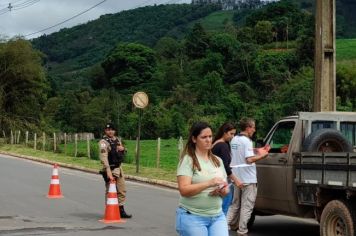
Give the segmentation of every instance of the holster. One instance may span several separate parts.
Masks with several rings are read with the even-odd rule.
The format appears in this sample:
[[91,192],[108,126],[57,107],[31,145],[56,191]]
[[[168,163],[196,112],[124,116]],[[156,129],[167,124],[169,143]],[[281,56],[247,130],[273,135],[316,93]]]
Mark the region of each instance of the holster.
[[[99,174],[101,174],[105,182],[109,182],[110,180],[107,175],[107,174],[106,170],[101,170],[100,169]],[[118,168],[121,166],[121,162],[119,165],[111,166],[110,167],[111,170],[115,170],[113,169]]]

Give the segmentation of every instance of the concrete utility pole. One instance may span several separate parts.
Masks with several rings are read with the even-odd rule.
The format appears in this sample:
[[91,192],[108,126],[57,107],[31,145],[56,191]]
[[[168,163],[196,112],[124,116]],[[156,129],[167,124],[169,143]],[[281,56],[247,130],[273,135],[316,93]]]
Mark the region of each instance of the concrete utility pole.
[[315,70],[314,105],[313,109],[315,112],[324,111],[336,111],[336,62],[335,29],[336,24],[335,9],[335,0],[316,0],[316,21],[315,44]]

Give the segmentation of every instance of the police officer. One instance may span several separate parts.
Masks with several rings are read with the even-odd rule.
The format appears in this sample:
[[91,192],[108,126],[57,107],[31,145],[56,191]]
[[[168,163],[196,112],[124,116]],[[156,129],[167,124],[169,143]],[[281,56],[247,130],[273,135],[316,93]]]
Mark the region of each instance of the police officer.
[[120,211],[120,216],[123,218],[130,218],[133,216],[126,213],[124,207],[126,196],[126,189],[124,175],[121,165],[125,153],[125,149],[121,141],[115,134],[115,128],[111,123],[107,123],[104,129],[105,134],[99,142],[100,150],[100,159],[103,165],[103,169],[100,171],[103,177],[106,185],[106,197],[109,189],[110,180],[115,180],[118,194],[118,199]]

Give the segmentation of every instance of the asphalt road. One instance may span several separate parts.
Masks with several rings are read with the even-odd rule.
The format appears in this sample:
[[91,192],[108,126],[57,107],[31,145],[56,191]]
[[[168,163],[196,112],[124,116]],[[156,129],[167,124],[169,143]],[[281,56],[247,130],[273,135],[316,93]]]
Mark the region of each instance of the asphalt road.
[[[98,221],[103,218],[105,207],[103,182],[99,175],[61,168],[59,170],[61,188],[64,198],[60,199],[46,199],[52,172],[52,166],[0,155],[0,235],[29,235],[82,236],[98,236],[120,235],[129,236],[163,236],[176,235],[174,228],[175,212],[179,196],[178,191],[129,181],[127,182],[128,196],[126,208],[129,213],[133,214],[133,218],[122,224],[104,224]],[[249,236],[258,236],[262,235],[271,236],[295,236],[299,235],[310,236],[318,236],[318,226],[314,221],[280,216],[271,217],[257,217],[254,227]],[[233,231],[229,235],[237,235]]]

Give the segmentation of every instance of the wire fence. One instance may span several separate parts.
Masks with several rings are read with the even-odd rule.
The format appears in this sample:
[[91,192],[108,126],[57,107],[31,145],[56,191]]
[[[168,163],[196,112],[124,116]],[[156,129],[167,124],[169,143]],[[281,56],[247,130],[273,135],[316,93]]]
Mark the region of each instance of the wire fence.
[[[95,160],[99,160],[99,139],[96,140],[93,133],[65,133],[61,132],[53,133],[39,132],[41,133],[30,133],[29,131],[11,130],[7,133],[3,130],[0,140],[0,144],[19,145],[39,151],[47,151],[64,154],[64,155],[76,158],[87,158]],[[124,163],[136,164],[137,158],[141,158],[139,162],[141,166],[169,169],[175,169],[177,165],[184,146],[184,142],[182,136],[177,139],[164,139],[158,138],[155,140],[140,140],[140,157],[137,156],[138,140],[124,140],[124,145],[127,151],[127,153],[124,158]]]

